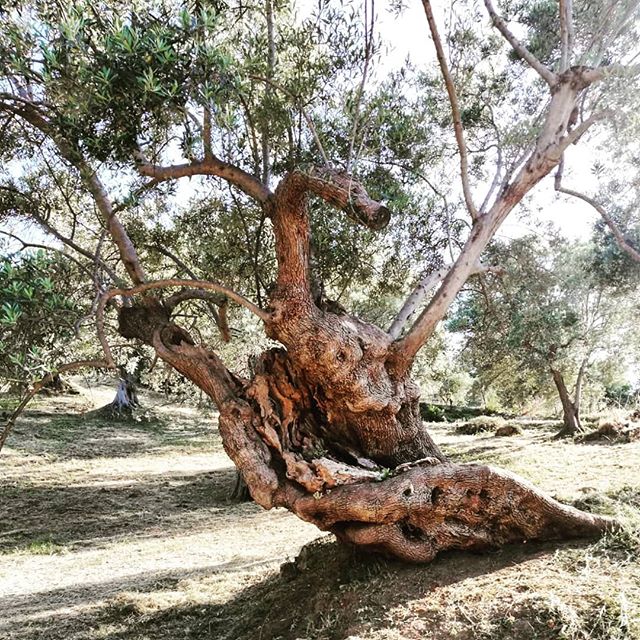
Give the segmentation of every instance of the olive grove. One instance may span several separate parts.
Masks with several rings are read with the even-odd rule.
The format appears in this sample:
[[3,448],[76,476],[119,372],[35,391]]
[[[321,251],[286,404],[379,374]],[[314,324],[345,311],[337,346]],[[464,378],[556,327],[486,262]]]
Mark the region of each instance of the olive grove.
[[[0,10],[0,101],[1,153],[0,216],[35,227],[78,266],[77,276],[91,286],[75,329],[85,344],[78,361],[55,364],[57,372],[87,366],[116,370],[123,339],[141,344],[207,394],[219,410],[219,429],[226,449],[258,505],[285,508],[348,543],[410,561],[428,561],[445,548],[481,549],[509,542],[598,534],[616,525],[613,521],[557,503],[521,478],[490,466],[450,463],[420,421],[418,387],[411,377],[412,365],[468,279],[502,267],[483,261],[485,250],[509,214],[551,174],[557,189],[574,198],[570,161],[574,149],[612,148],[617,174],[633,173],[638,27],[638,2],[549,2],[459,3],[444,22],[433,3],[424,0],[425,28],[438,61],[426,70],[408,65],[384,78],[375,72],[385,50],[376,5],[322,2],[303,19],[289,3],[269,0],[253,5],[240,2],[149,3],[19,0]],[[248,326],[264,349],[249,368],[220,357],[239,325]],[[220,338],[204,340],[201,318],[218,328]],[[612,216],[607,218],[624,246],[632,246]],[[94,352],[85,345],[88,333],[95,336]]]

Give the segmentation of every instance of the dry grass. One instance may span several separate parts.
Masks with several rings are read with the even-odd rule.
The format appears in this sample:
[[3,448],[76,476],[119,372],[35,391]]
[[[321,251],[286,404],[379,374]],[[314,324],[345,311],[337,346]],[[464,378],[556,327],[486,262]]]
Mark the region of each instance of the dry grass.
[[155,422],[117,425],[73,416],[82,406],[86,411],[107,401],[112,390],[93,390],[93,397],[48,398],[18,425],[18,430],[0,460],[0,638],[8,640],[183,640],[211,638],[218,640],[399,640],[403,639],[464,640],[640,640],[640,476],[640,443],[604,446],[553,440],[554,423],[520,423],[525,433],[513,438],[495,438],[492,433],[463,436],[445,424],[433,425],[435,437],[458,460],[480,460],[502,465],[526,476],[560,498],[578,503],[582,508],[620,514],[630,523],[625,531],[596,542],[514,546],[482,555],[446,554],[427,567],[412,567],[374,557],[360,557],[284,511],[265,512],[251,504],[228,504],[226,497],[233,483],[233,471],[206,410],[160,404],[164,400],[153,397]]

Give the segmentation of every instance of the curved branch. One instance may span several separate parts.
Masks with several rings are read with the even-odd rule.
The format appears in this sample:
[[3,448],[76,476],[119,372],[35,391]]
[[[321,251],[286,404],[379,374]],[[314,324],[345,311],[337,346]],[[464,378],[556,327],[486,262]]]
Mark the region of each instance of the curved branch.
[[92,196],[98,209],[102,215],[110,234],[118,248],[121,259],[132,281],[136,284],[144,282],[146,278],[134,246],[122,223],[116,215],[111,201],[104,186],[95,171],[82,156],[51,124],[33,104],[23,104],[17,108],[8,109],[40,131],[55,144],[63,158],[78,171],[87,189]]
[[454,130],[460,158],[461,179],[466,206],[474,222],[478,217],[478,211],[473,201],[470,189],[468,171],[468,157],[462,122],[454,83],[447,64],[445,55],[432,11],[430,0],[423,0],[423,5],[427,18],[442,75],[445,82],[451,108]]
[[306,179],[306,188],[315,195],[337,208],[344,211],[351,219],[373,230],[384,229],[390,220],[390,212],[388,208],[379,202],[372,199],[361,184],[355,180],[349,174],[327,169],[323,169],[307,174],[296,173]]
[[261,204],[266,204],[272,196],[272,192],[259,179],[236,166],[222,161],[214,156],[208,157],[201,161],[166,166],[154,165],[146,161],[141,154],[136,154],[137,169],[140,174],[154,179],[154,184],[163,181],[197,175],[207,175],[219,177],[236,186]]
[[635,261],[640,263],[640,252],[630,245],[615,222],[607,212],[603,206],[598,203],[595,199],[580,192],[562,186],[562,166],[560,166],[555,178],[555,189],[559,192],[579,199],[586,203],[596,210],[611,231],[618,246],[625,252]]
[[208,281],[198,280],[168,279],[163,280],[147,282],[128,289],[112,289],[104,293],[101,300],[105,302],[102,306],[103,310],[107,301],[116,296],[124,296],[129,297],[149,290],[173,287],[185,287],[213,291],[224,294],[230,299],[249,310],[265,322],[269,321],[271,317],[269,313],[261,309],[241,295],[230,289],[222,285]]
[[491,18],[493,24],[500,32],[519,56],[526,61],[528,65],[538,73],[545,81],[549,86],[553,86],[557,83],[558,79],[557,75],[540,62],[515,36],[510,30],[502,17],[497,14],[491,0],[484,0],[485,6]]

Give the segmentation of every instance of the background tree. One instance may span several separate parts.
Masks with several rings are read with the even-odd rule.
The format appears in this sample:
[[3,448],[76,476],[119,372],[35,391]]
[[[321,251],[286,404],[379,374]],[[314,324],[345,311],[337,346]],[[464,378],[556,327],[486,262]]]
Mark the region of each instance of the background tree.
[[[446,548],[479,548],[521,539],[595,534],[613,525],[611,521],[555,503],[522,480],[490,467],[449,464],[420,421],[418,388],[409,376],[412,364],[469,277],[485,269],[479,258],[512,209],[560,163],[566,150],[603,121],[621,122],[636,109],[623,100],[633,86],[636,2],[616,2],[607,15],[587,2],[573,14],[571,2],[561,1],[555,43],[541,60],[519,41],[489,0],[483,13],[472,3],[458,6],[461,21],[452,24],[448,60],[429,1],[423,3],[450,109],[445,119],[433,73],[414,75],[407,69],[374,86],[367,83],[379,51],[373,3],[363,10],[324,3],[307,19],[297,23],[288,4],[182,6],[76,2],[62,10],[56,2],[18,2],[2,16],[0,47],[3,178],[13,212],[25,216],[71,185],[84,206],[53,221],[39,213],[57,239],[91,262],[98,302],[95,318],[105,368],[118,365],[110,344],[115,328],[123,338],[140,341],[209,395],[220,411],[219,429],[228,453],[241,472],[255,500],[264,507],[283,506],[346,541],[409,560],[426,561]],[[182,305],[198,300],[221,305],[236,303],[258,318],[267,337],[281,345],[264,350],[250,376],[232,371],[181,314]],[[346,312],[341,291],[351,283],[366,283],[359,295],[375,295],[384,279],[406,284],[405,264],[418,263],[408,274],[421,277],[388,329]],[[458,157],[462,192],[449,202],[453,155]],[[176,182],[187,176],[197,196],[187,203]],[[171,257],[161,250],[172,231]],[[371,304],[362,306],[384,319],[385,313]],[[426,191],[432,175],[445,180]],[[176,278],[166,270],[179,268],[186,275]],[[392,210],[402,212],[387,230]],[[536,29],[524,27],[529,41]]]
[[615,281],[604,284],[593,265],[593,249],[590,245],[570,244],[558,238],[544,241],[537,236],[531,235],[506,243],[494,243],[488,253],[491,259],[504,265],[504,272],[499,275],[488,274],[480,287],[468,292],[463,296],[449,325],[452,329],[464,332],[466,357],[484,386],[499,388],[505,402],[514,406],[535,395],[552,380],[562,407],[563,425],[560,436],[573,435],[582,430],[580,419],[581,400],[585,378],[597,352],[600,359],[617,356],[625,341],[624,327],[632,322],[634,302],[615,286]]

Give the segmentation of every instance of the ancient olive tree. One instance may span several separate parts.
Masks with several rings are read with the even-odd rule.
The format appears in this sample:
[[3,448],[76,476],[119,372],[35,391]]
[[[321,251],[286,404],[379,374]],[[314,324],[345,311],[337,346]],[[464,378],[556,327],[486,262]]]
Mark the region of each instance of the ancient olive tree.
[[[559,504],[512,474],[482,465],[449,463],[420,421],[418,388],[410,375],[414,360],[469,277],[487,267],[479,261],[486,247],[512,209],[561,162],[565,151],[607,120],[620,123],[635,110],[619,98],[633,84],[636,2],[611,2],[607,6],[562,1],[542,44],[533,26],[525,27],[522,42],[490,0],[482,8],[459,4],[460,17],[448,35],[449,59],[429,0],[422,2],[441,77],[404,69],[387,80],[375,79],[372,70],[381,52],[372,3],[364,12],[322,2],[310,17],[296,20],[292,6],[268,0],[261,5],[202,3],[177,9],[175,3],[74,2],[62,11],[56,2],[19,2],[3,12],[0,42],[0,109],[3,131],[5,214],[31,219],[92,267],[98,302],[95,309],[97,333],[104,355],[94,366],[116,367],[109,322],[116,312],[120,337],[141,342],[210,396],[219,410],[219,428],[226,450],[243,476],[255,501],[266,508],[281,506],[350,543],[412,561],[427,561],[444,548],[483,548],[512,541],[596,534],[612,526],[612,521]],[[423,262],[412,269],[423,274],[388,329],[356,316],[327,296],[340,297],[339,285],[326,286],[318,274],[342,254],[340,240],[355,237],[372,265],[368,272],[396,273],[408,256],[420,263],[419,249],[406,241],[431,237],[441,227],[451,262]],[[202,300],[225,334],[227,305],[241,305],[259,320],[267,337],[281,346],[266,349],[245,376],[233,370],[185,322],[181,307]],[[73,184],[75,200],[59,203],[74,215],[46,215],[48,198]],[[209,199],[188,210],[183,179]],[[367,260],[345,255],[343,265],[357,265],[355,282],[366,280]],[[220,242],[228,208],[243,222]],[[458,156],[461,190],[452,185],[453,154]],[[531,3],[509,3],[515,15],[526,15]],[[386,255],[374,241],[376,230],[388,240]],[[254,277],[252,285],[238,278],[241,268]],[[485,180],[489,188],[481,203],[477,197]],[[247,257],[240,265],[228,247]],[[362,236],[347,219],[368,230]],[[216,258],[214,245],[230,260]]]

